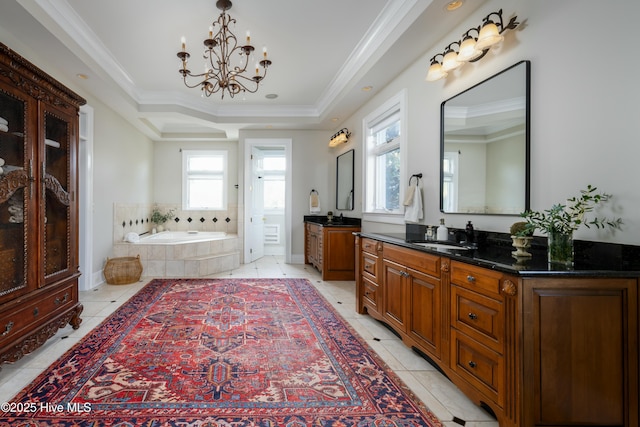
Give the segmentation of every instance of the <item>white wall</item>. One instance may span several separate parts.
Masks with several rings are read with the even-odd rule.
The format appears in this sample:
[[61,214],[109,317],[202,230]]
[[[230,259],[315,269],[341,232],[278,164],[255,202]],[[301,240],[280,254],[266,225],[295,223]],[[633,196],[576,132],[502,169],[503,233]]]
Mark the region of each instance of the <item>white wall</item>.
[[94,227],[94,259],[93,263],[94,273],[98,273],[102,270],[107,257],[112,257],[113,239],[114,203],[150,203],[152,192],[153,142],[139,132],[128,122],[114,111],[95,99],[87,98],[88,103],[94,108]]
[[[533,210],[544,210],[575,195],[589,183],[615,196],[600,214],[621,216],[625,223],[622,233],[581,228],[574,237],[581,239],[640,245],[640,192],[637,188],[640,126],[640,86],[637,82],[638,63],[633,29],[640,14],[640,2],[629,0],[615,2],[616,6],[597,0],[564,0],[559,2],[523,0],[499,1],[489,1],[473,16],[445,37],[352,116],[340,125],[361,130],[363,118],[383,102],[404,88],[408,88],[408,176],[422,171],[424,177],[425,223],[435,224],[444,216],[448,225],[463,228],[470,219],[478,229],[506,232],[517,216],[445,215],[439,212],[439,135],[441,102],[521,60],[531,60],[531,193],[531,205]],[[469,28],[479,25],[484,15],[501,8],[507,18],[516,13],[521,24],[517,31],[508,31],[501,47],[474,64],[467,64],[444,80],[429,82],[424,81],[430,58]],[[351,143],[355,146],[357,170],[362,168],[362,136],[354,132]],[[403,231],[404,227],[364,222],[363,230]],[[356,197],[362,197],[362,173],[356,175]]]

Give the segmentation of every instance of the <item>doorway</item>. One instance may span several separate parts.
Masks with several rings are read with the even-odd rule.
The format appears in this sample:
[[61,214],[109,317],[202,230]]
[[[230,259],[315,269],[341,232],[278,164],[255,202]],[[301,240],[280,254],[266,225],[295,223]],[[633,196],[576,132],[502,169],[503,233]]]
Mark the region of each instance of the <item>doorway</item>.
[[244,262],[248,263],[259,259],[265,255],[284,255],[286,263],[291,263],[291,139],[246,139],[245,144],[245,162],[244,193],[245,205]]

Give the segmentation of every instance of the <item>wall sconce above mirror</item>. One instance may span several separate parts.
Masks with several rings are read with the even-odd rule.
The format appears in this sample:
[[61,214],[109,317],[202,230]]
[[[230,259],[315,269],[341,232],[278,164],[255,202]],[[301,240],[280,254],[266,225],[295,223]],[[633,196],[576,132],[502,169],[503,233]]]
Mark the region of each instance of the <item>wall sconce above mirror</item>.
[[506,215],[518,215],[529,208],[530,182],[530,111],[530,61],[521,61],[471,88],[443,102],[441,106],[441,149],[440,208],[442,212],[452,213]]
[[332,136],[329,143],[329,147],[334,147],[340,144],[345,143],[349,140],[348,139],[351,135],[347,128],[342,128],[342,129]]
[[[467,62],[474,62],[484,57],[492,46],[502,41],[504,37],[502,33],[508,29],[515,29],[520,23],[516,22],[517,16],[512,17],[509,22],[505,25],[502,18],[502,8],[497,12],[492,12],[483,19],[483,23],[477,27],[471,28],[463,34],[461,40],[451,42],[445,49],[443,53],[438,53],[431,58],[430,64],[426,78],[427,81],[435,81],[447,77],[448,72],[460,67]],[[438,57],[443,57],[439,61]]]

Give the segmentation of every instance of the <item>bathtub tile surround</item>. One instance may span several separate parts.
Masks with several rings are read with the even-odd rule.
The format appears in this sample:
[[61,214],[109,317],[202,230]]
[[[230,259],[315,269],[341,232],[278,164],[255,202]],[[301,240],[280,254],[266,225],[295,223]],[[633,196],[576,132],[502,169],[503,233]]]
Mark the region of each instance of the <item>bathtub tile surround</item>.
[[[231,270],[239,267],[240,263],[239,241],[237,234],[226,234],[203,241],[187,241],[171,243],[154,243],[153,239],[142,239],[139,243],[115,242],[113,250],[115,257],[139,256],[143,267],[144,275],[152,277],[201,277]],[[186,232],[162,232],[153,236],[161,236],[167,234],[182,234],[189,236]]]
[[171,204],[157,204],[163,212],[173,209],[176,217],[165,224],[165,229],[178,232],[194,231],[203,232],[224,232],[228,235],[220,240],[161,245],[141,242],[137,244],[123,242],[127,233],[133,232],[145,237],[150,234],[155,226],[149,219],[153,208],[156,204],[124,204],[116,203],[114,207],[113,246],[113,257],[135,256],[140,255],[145,277],[200,277],[231,270],[240,266],[241,254],[241,242],[238,236],[238,208],[236,204],[229,204],[227,211],[182,211],[179,205]]

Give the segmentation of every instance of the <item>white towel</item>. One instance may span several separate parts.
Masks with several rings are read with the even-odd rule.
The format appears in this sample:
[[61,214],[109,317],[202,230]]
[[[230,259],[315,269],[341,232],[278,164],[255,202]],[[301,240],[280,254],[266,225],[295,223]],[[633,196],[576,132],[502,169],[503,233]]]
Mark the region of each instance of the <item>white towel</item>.
[[[405,222],[415,223],[423,218],[422,193],[421,195],[422,189],[417,185],[411,185],[407,191],[412,194],[412,197],[408,195],[405,199],[405,218]],[[407,205],[406,203],[407,201],[411,202]]]
[[8,132],[8,126],[4,124],[0,124],[0,131],[4,132]]
[[45,144],[52,147],[56,148],[60,148],[61,144],[59,142],[49,139],[45,139]]
[[0,117],[0,124],[7,125],[8,125],[8,123],[7,119],[3,118],[5,117]]
[[310,212],[313,213],[317,213],[321,212],[319,194],[314,190],[313,190],[310,195]]

